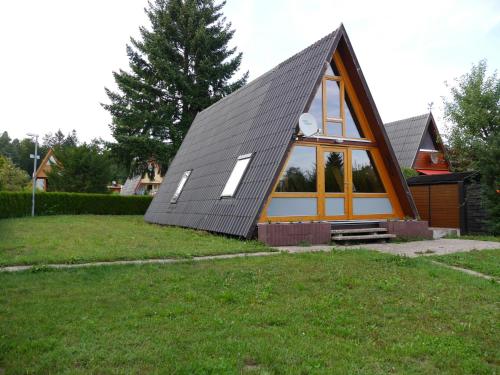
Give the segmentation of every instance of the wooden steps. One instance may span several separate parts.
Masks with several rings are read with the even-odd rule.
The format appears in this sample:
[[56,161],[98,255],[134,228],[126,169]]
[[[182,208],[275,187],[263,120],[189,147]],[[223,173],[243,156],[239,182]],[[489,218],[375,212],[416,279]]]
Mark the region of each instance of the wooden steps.
[[366,228],[355,227],[347,229],[331,229],[332,241],[366,241],[381,240],[385,240],[397,237],[393,234],[387,233],[387,228],[374,227]]

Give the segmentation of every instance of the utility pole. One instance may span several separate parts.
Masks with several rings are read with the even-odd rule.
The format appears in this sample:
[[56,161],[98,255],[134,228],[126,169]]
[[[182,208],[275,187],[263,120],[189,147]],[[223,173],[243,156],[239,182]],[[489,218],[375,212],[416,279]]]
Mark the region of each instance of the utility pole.
[[34,166],[32,178],[32,183],[33,187],[32,192],[32,209],[31,216],[34,217],[35,215],[35,201],[36,181],[37,161],[40,157],[37,152],[38,152],[38,134],[28,133],[27,135],[33,138],[34,138],[35,148],[35,152],[34,154],[30,154],[30,158],[34,158]]

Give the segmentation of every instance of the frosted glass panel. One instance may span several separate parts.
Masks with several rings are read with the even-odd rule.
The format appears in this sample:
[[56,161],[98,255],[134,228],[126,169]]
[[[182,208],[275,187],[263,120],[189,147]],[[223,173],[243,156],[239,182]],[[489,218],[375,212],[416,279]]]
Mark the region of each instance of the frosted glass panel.
[[344,215],[344,198],[326,198],[325,201],[325,205],[326,215],[329,216],[335,216]]
[[354,215],[382,214],[390,214],[393,212],[391,204],[389,198],[353,198],[353,211]]
[[272,199],[267,211],[267,216],[317,216],[317,198],[276,198],[272,198]]

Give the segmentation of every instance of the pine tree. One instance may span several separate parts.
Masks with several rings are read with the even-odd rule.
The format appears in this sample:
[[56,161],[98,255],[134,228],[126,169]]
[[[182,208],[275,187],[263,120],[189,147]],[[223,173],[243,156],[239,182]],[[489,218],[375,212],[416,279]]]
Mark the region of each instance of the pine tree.
[[142,172],[149,158],[154,157],[165,170],[175,154],[197,113],[246,83],[248,72],[238,79],[231,81],[241,62],[242,54],[227,46],[234,33],[221,11],[226,2],[215,4],[213,0],[153,0],[145,10],[151,23],[150,28],[140,27],[141,40],[131,39],[131,45],[127,45],[127,53],[131,72],[121,71],[112,73],[120,91],[114,92],[106,88],[106,92],[111,102],[102,106],[112,114],[111,131],[117,143],[111,145],[114,153],[125,166],[130,167],[133,163],[137,168],[134,172]]

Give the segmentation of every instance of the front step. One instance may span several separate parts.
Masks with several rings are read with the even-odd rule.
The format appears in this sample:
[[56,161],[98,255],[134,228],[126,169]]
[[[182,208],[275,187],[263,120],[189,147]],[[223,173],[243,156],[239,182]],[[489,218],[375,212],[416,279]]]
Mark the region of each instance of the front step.
[[332,240],[335,241],[339,241],[360,240],[375,240],[386,239],[395,238],[396,236],[397,235],[385,233],[387,234],[378,234],[356,235],[342,235],[332,236]]
[[372,233],[374,234],[378,232],[387,232],[387,228],[383,228],[377,227],[375,228],[362,228],[342,229],[335,229],[331,230],[332,235],[333,234],[341,234],[360,233]]

